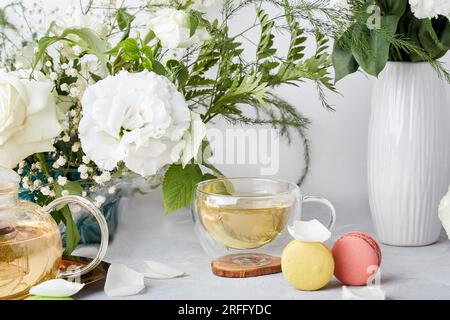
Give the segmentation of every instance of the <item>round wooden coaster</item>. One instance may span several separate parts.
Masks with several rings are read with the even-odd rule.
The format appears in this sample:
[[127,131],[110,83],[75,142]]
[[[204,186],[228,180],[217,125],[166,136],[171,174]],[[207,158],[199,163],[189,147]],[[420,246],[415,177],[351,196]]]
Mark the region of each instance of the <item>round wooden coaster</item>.
[[244,253],[242,254],[233,254],[222,257],[218,259],[212,260],[211,265],[212,271],[214,275],[222,277],[235,278],[253,277],[281,272],[281,258],[265,254],[257,253]]

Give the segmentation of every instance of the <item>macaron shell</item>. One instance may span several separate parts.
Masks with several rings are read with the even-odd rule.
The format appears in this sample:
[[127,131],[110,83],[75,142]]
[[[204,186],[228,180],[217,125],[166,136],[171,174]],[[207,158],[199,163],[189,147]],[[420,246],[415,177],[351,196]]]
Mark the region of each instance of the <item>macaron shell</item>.
[[360,232],[350,232],[341,237],[335,244],[332,250],[333,257],[335,262],[335,269],[334,274],[338,280],[347,285],[357,286],[366,285],[368,280],[378,268],[381,263],[381,251],[376,241],[368,235]]
[[334,262],[331,252],[325,244],[317,242],[303,242],[295,240],[289,243],[283,251],[281,261],[282,272],[286,280],[298,290],[311,291],[320,289],[329,283],[333,275],[334,267]]

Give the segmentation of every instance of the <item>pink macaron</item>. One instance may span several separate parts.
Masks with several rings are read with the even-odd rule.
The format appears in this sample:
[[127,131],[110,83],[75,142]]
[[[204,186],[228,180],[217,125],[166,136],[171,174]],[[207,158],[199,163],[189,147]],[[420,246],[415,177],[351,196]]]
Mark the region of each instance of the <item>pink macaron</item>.
[[348,232],[337,240],[332,250],[333,257],[335,262],[334,276],[345,285],[357,286],[366,285],[370,277],[375,273],[376,273],[381,263],[381,251],[379,246],[375,240],[370,236],[362,232],[352,231],[354,232]]

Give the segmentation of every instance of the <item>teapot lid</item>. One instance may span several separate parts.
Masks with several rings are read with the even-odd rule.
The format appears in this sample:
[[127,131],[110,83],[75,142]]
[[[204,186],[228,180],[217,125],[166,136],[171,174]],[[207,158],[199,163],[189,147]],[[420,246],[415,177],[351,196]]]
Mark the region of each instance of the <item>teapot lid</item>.
[[16,223],[16,217],[13,210],[10,209],[15,205],[20,180],[20,176],[14,171],[0,166],[0,238],[9,235],[15,231]]

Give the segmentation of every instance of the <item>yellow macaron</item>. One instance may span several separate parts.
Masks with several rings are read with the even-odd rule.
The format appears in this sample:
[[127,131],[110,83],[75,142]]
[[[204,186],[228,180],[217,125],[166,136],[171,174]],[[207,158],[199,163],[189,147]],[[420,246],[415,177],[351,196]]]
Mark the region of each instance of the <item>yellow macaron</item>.
[[304,242],[296,240],[292,240],[283,251],[281,261],[282,272],[286,280],[297,289],[307,291],[311,291],[318,290],[328,284],[332,277],[334,272],[334,262],[332,254],[329,249],[324,243],[318,242]]

